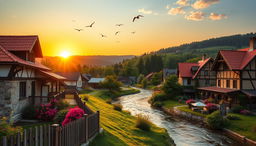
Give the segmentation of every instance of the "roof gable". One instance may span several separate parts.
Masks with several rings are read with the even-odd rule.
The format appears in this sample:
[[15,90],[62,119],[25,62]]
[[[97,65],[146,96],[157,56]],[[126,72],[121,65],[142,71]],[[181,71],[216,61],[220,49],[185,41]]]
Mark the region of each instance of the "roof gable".
[[9,51],[27,51],[31,52],[33,49],[35,53],[35,57],[43,57],[41,48],[38,36],[34,35],[36,36],[31,35],[33,36],[0,36],[0,45],[5,49]]
[[199,61],[198,65],[199,63],[199,67],[197,71],[193,77],[193,79],[196,78],[196,77],[201,70],[208,62],[212,61],[213,63],[213,59],[212,58],[208,58],[202,61]]
[[68,80],[72,81],[76,81],[80,78],[78,77],[81,76],[81,73],[79,72],[58,72],[56,73],[64,77]]
[[178,63],[178,72],[179,76],[184,77],[193,77],[193,75],[191,71],[191,68],[194,66],[199,66],[199,64],[197,63]]

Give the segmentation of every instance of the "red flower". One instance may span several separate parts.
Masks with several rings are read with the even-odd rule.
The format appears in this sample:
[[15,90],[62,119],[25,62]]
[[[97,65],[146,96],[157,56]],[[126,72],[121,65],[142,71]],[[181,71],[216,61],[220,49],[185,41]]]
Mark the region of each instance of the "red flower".
[[84,110],[81,109],[77,107],[73,108],[70,108],[68,113],[67,113],[65,118],[63,122],[62,121],[62,126],[64,126],[72,121],[77,120],[75,119],[80,119],[85,114]]

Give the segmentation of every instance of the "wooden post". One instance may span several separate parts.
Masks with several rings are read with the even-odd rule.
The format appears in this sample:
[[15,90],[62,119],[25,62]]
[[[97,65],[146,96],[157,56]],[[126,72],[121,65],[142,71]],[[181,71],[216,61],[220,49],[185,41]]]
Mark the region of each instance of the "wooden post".
[[100,113],[101,112],[97,111],[98,119],[98,131],[100,134]]
[[88,140],[88,134],[89,136],[88,129],[88,115],[86,114],[84,114],[85,120],[85,142],[89,141]]
[[59,124],[52,124],[51,127],[51,142],[52,140],[51,145],[54,146],[60,146],[60,141],[59,143],[60,135],[60,128]]
[[7,146],[7,137],[5,136],[3,137],[2,138],[2,144],[3,146]]

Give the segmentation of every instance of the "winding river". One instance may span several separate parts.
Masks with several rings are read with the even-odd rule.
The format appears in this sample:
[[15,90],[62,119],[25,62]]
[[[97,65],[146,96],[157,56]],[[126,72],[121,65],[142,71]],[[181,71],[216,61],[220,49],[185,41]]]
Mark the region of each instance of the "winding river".
[[175,118],[166,114],[163,112],[159,110],[151,108],[150,104],[147,102],[149,97],[152,95],[152,91],[140,89],[141,91],[140,93],[131,95],[123,96],[119,98],[119,102],[123,105],[123,109],[126,110],[130,111],[132,115],[141,114],[149,116],[149,119],[155,124],[160,127],[167,129],[168,133],[172,138],[177,146],[219,146],[217,145],[226,146],[234,146],[239,145],[221,133],[217,133],[194,123],[188,122],[179,118]]

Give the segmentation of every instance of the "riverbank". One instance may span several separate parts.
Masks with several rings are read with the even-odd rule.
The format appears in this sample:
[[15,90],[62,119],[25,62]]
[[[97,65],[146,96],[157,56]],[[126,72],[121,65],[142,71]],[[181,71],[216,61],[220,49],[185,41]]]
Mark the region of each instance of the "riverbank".
[[[240,118],[240,120],[230,120],[229,122],[229,126],[225,129],[222,131],[231,138],[238,142],[245,145],[252,146],[256,145],[256,141],[255,143],[256,137],[256,133],[253,128],[253,124],[255,123],[256,117],[254,116],[246,116],[238,114],[233,114],[233,113],[230,115],[236,116]],[[205,119],[206,115],[200,113],[194,112],[191,110],[186,106],[177,106],[175,107],[168,108],[164,107],[161,109],[166,113],[171,115],[180,117],[189,121],[195,121],[199,122],[203,125],[207,124]]]
[[94,110],[99,110],[101,114],[100,117],[101,126],[104,130],[104,132],[98,136],[92,141],[90,145],[96,146],[107,145],[121,145],[119,146],[128,145],[157,145],[161,146],[170,145],[174,145],[173,141],[169,136],[166,130],[158,127],[152,124],[150,131],[144,131],[139,129],[135,127],[136,119],[133,115],[132,117],[129,112],[125,111],[117,111],[113,109],[113,105],[106,103],[107,99],[112,98],[109,96],[99,96],[102,95],[106,95],[104,91],[99,91],[95,92],[92,92],[91,95],[83,94],[89,97],[89,101],[87,101],[87,105]]

